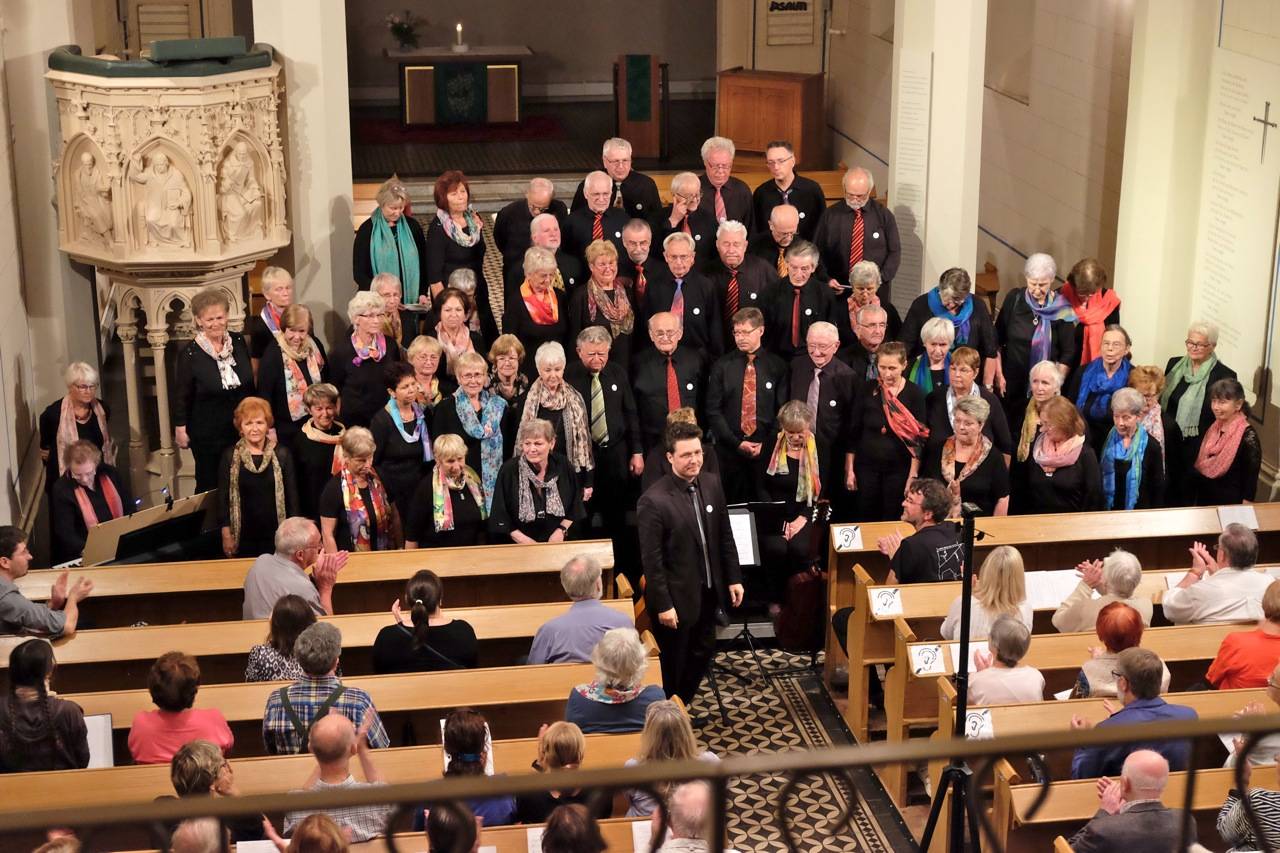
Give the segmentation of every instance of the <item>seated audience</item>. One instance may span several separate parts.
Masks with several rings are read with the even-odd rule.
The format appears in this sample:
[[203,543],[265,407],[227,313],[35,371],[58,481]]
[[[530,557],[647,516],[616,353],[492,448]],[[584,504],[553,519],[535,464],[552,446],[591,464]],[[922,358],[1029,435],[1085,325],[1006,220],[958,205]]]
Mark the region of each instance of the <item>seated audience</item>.
[[341,634],[337,626],[321,622],[304,629],[295,643],[294,652],[304,675],[292,685],[273,691],[265,706],[262,725],[263,739],[268,754],[298,754],[307,751],[311,724],[315,719],[331,712],[343,715],[362,729],[366,716],[371,716],[367,738],[371,747],[380,749],[389,745],[389,739],[368,692],[359,688],[343,685],[336,675],[341,653]]
[[589,662],[593,650],[602,637],[611,629],[633,627],[632,619],[609,608],[602,603],[603,589],[601,567],[595,559],[583,554],[570,559],[561,569],[560,580],[565,593],[573,602],[568,612],[549,620],[539,628],[533,639],[528,659],[528,664],[540,664],[570,662]]
[[226,839],[225,834],[218,820],[211,818],[189,818],[180,822],[171,834],[169,853],[215,853],[222,850]]
[[181,652],[173,651],[161,655],[152,666],[148,678],[148,691],[158,710],[139,712],[134,716],[128,738],[129,750],[136,764],[168,764],[177,750],[190,741],[199,739],[214,742],[226,755],[234,744],[234,738],[221,711],[213,708],[193,708],[200,682],[200,670],[196,658]]
[[1034,442],[1026,470],[1027,482],[1022,511],[1030,514],[1080,512],[1101,509],[1103,504],[1101,474],[1094,449],[1087,445],[1085,422],[1076,409],[1065,397],[1052,397],[1038,407],[1041,432]]
[[65,455],[68,447],[74,442],[82,440],[89,442],[102,451],[102,458],[108,465],[115,465],[116,450],[108,429],[109,410],[99,398],[100,378],[97,370],[85,362],[72,362],[63,373],[67,394],[49,405],[39,416],[38,425],[41,458],[46,463],[46,488],[52,488],[66,469]]
[[309,386],[303,396],[303,401],[310,416],[300,424],[298,433],[294,438],[292,448],[298,486],[299,514],[318,522],[318,499],[323,488],[335,474],[342,470],[341,441],[345,431],[344,425],[336,420],[339,401],[339,390],[329,382]]
[[442,609],[443,586],[438,576],[430,570],[419,570],[406,583],[403,596],[394,602],[392,608],[393,624],[382,628],[376,637],[373,648],[373,669],[377,674],[433,671],[468,668],[477,666],[477,638],[471,625],[465,621],[448,617]]
[[[332,615],[334,611],[332,597],[336,577],[347,562],[348,554],[344,551],[333,552],[322,550],[321,535],[314,522],[307,518],[293,517],[284,520],[275,532],[274,552],[260,555],[252,564],[245,578],[242,619],[264,619],[270,616],[277,601],[287,595],[295,595],[303,599],[317,615]],[[309,566],[313,570],[310,578],[305,572]]]
[[342,470],[331,479],[321,492],[318,505],[323,544],[326,551],[381,551],[398,549],[402,541],[401,516],[372,464],[376,446],[371,431],[362,427],[350,427],[345,431],[341,444],[343,459]]
[[[689,717],[679,703],[664,699],[651,703],[646,710],[638,757],[626,761],[627,768],[646,762],[703,760],[717,763],[720,759],[708,749],[700,752]],[[637,788],[626,791],[628,806],[626,817],[651,816],[660,803],[646,790]],[[670,787],[670,783],[657,783],[653,787],[660,796],[665,797]]]
[[[221,746],[208,740],[196,739],[185,744],[175,752],[170,762],[170,781],[178,797],[235,797],[241,795],[235,783],[233,767],[225,757]],[[231,843],[264,840],[263,820],[259,817],[246,816],[227,820]],[[168,799],[161,796],[158,800]]]
[[[680,784],[673,789],[662,808],[654,811],[652,821],[652,837],[658,839],[661,826],[662,813],[666,815],[667,833],[656,853],[709,853],[713,850],[707,837],[712,827],[711,811],[713,807],[710,785],[700,780]],[[732,853],[727,848],[725,853]]]
[[277,600],[271,612],[268,635],[265,642],[251,647],[246,667],[245,682],[288,680],[295,681],[303,677],[304,673],[293,652],[294,643],[301,632],[316,622],[316,612],[302,596],[288,593]]
[[[1258,839],[1245,811],[1240,791],[1233,786],[1218,813],[1216,828],[1223,842],[1230,845],[1232,850],[1272,850],[1280,848],[1280,792],[1262,788],[1249,786],[1254,764],[1260,763],[1253,760],[1256,752],[1263,746],[1260,742],[1243,768],[1243,782],[1250,805],[1264,837]],[[1233,758],[1237,760],[1245,745],[1245,739],[1237,736],[1234,740]],[[1270,758],[1270,763],[1275,763],[1274,753]]]
[[1030,628],[1017,618],[1002,614],[991,624],[988,641],[988,652],[977,651],[974,656],[974,671],[968,681],[968,700],[973,705],[983,705],[1036,702],[1044,698],[1045,679],[1039,670],[1030,666],[1018,665],[1029,649],[1031,639]]
[[555,433],[551,422],[540,418],[523,422],[516,435],[519,455],[503,464],[498,474],[489,521],[489,529],[496,542],[510,540],[520,544],[566,541],[573,525],[584,518],[583,492],[571,463],[564,455],[555,453]]
[[1153,608],[1151,597],[1144,595],[1135,596],[1135,592],[1142,579],[1142,566],[1135,555],[1118,547],[1102,560],[1085,561],[1075,566],[1081,579],[1075,588],[1059,606],[1052,617],[1052,623],[1059,632],[1069,633],[1093,630],[1097,623],[1097,618],[1102,609],[1114,602],[1122,602],[1138,611],[1143,625],[1150,625]]
[[1259,545],[1254,531],[1239,523],[1229,523],[1219,536],[1215,553],[1211,555],[1206,547],[1198,542],[1191,547],[1192,567],[1176,586],[1165,592],[1161,600],[1165,617],[1176,625],[1212,622],[1252,621],[1262,618],[1261,600],[1273,579],[1268,573],[1255,571]]
[[298,433],[309,414],[305,398],[307,390],[314,385],[326,383],[328,375],[328,363],[324,349],[312,332],[312,314],[305,305],[293,304],[285,308],[280,318],[280,326],[262,353],[257,375],[259,395],[270,403],[278,442],[285,447],[292,447]]
[[996,411],[986,399],[976,396],[965,396],[954,401],[951,426],[953,434],[938,443],[928,445],[920,471],[923,476],[940,480],[947,485],[953,496],[954,515],[959,515],[959,504],[966,502],[976,504],[986,516],[1003,516],[1009,514],[1010,484],[1007,464],[1001,451],[985,433],[985,424]]
[[602,835],[599,827],[585,805],[575,803],[558,806],[548,816],[541,840],[541,853],[602,853],[609,848]]
[[[538,756],[533,765],[537,772],[551,772],[578,768],[585,758],[586,744],[582,731],[574,723],[558,721],[544,727],[539,735]],[[548,816],[561,805],[588,803],[589,791],[576,789],[569,791],[546,791],[516,796],[518,822],[529,824],[543,823],[548,820]]]
[[570,691],[564,720],[577,723],[584,733],[614,733],[642,731],[646,709],[651,703],[666,698],[662,687],[642,683],[649,662],[647,654],[634,628],[616,628],[608,631],[592,651],[592,662],[595,667],[595,677],[591,682],[577,686]]
[[1101,476],[1105,509],[1150,509],[1164,506],[1165,476],[1161,444],[1148,433],[1142,415],[1145,403],[1141,393],[1129,386],[1116,390],[1111,399],[1112,428],[1099,448]]
[[480,832],[482,820],[474,815],[469,807],[462,803],[447,803],[428,809],[425,818],[425,832],[428,844],[428,853],[479,853]]
[[269,432],[274,424],[269,404],[261,398],[250,396],[241,400],[234,410],[233,422],[241,438],[223,452],[218,472],[219,519],[224,556],[255,557],[269,550],[278,525],[297,512],[298,502],[296,481],[292,458],[287,448],[278,445]]
[[1097,783],[1099,810],[1089,822],[1070,839],[1070,849],[1076,853],[1104,853],[1108,851],[1143,850],[1177,850],[1185,821],[1188,843],[1196,843],[1196,822],[1179,809],[1170,809],[1161,801],[1169,777],[1169,764],[1159,753],[1148,750],[1131,752],[1124,761],[1119,780],[1101,777]]
[[[346,717],[336,713],[316,718],[310,729],[309,748],[316,761],[316,766],[304,787],[295,791],[353,790],[386,784],[377,765],[373,760],[367,735],[375,718],[367,715],[359,729]],[[396,807],[393,803],[329,808],[325,812],[352,841],[358,843],[386,834],[387,824]],[[311,813],[295,811],[285,815],[285,835],[295,834],[297,826]],[[353,756],[358,758],[364,781],[356,781],[351,772],[350,765]]]
[[[1123,706],[1108,718],[1097,723],[1098,727],[1126,725],[1155,721],[1199,719],[1196,710],[1186,706],[1170,704],[1159,696],[1161,680],[1165,669],[1164,664],[1154,652],[1139,648],[1127,648],[1118,655],[1115,662],[1117,691]],[[1077,779],[1121,774],[1124,761],[1130,753],[1149,748],[1161,754],[1168,762],[1172,771],[1186,770],[1190,753],[1190,742],[1186,740],[1136,741],[1126,743],[1077,749],[1072,759],[1072,778]],[[1073,730],[1086,730],[1094,725],[1078,715],[1073,715],[1070,725]]]
[[57,669],[52,646],[44,639],[30,639],[14,647],[9,656],[8,686],[7,695],[0,707],[0,772],[6,773],[84,768],[88,765],[90,756],[83,710],[74,702],[57,697],[49,688]]
[[1271,674],[1280,658],[1280,580],[1272,580],[1261,598],[1262,618],[1254,630],[1231,633],[1224,637],[1217,653],[1207,672],[1206,679],[1215,689],[1261,688],[1268,685]]
[[293,828],[291,837],[288,842],[278,836],[270,826],[269,819],[263,821],[268,837],[281,853],[346,853],[350,850],[349,829],[340,826],[325,813],[314,813],[304,818]]
[[[444,778],[485,775],[492,741],[485,716],[471,708],[459,708],[449,713],[445,720],[443,739],[443,750],[445,754]],[[516,801],[510,794],[491,797],[472,799],[464,803],[484,827],[505,826],[516,822]],[[420,831],[425,825],[425,809],[416,809],[413,828]]]
[[411,366],[403,362],[391,362],[386,365],[383,373],[387,394],[386,403],[372,418],[369,428],[374,440],[373,464],[375,470],[399,516],[403,519],[407,517],[411,499],[426,470],[426,463],[432,459],[431,438],[428,428],[426,410],[417,403],[418,385]]
[[[1033,626],[1033,610],[1027,601],[1024,565],[1020,552],[1012,546],[997,546],[983,560],[973,587],[969,634],[971,640],[987,639],[994,623],[999,617],[1007,616],[1020,622],[1030,631]],[[962,604],[962,599],[958,596],[951,604],[941,626],[940,633],[944,640],[958,639]]]
[[400,360],[401,352],[399,344],[383,332],[382,325],[387,313],[382,297],[375,293],[364,291],[356,294],[348,303],[348,317],[353,326],[350,334],[341,336],[333,346],[330,362],[330,380],[340,391],[343,423],[349,426],[367,427],[386,401],[383,372],[386,363]]
[[[1144,620],[1135,605],[1140,602],[1132,599],[1125,601],[1111,601],[1098,611],[1094,629],[1103,646],[1090,648],[1091,657],[1083,664],[1072,694],[1073,698],[1093,698],[1119,696],[1116,680],[1116,664],[1119,654],[1126,649],[1139,647],[1145,626]],[[1168,690],[1170,679],[1168,668],[1163,668],[1159,692],[1163,693]]]
[[1248,421],[1248,410],[1242,386],[1235,378],[1216,381],[1208,390],[1214,420],[1201,433],[1198,452],[1188,472],[1188,503],[1200,506],[1252,503],[1257,493],[1262,455],[1261,441],[1256,430]]
[[[1280,663],[1277,663],[1266,681],[1266,701],[1254,701],[1234,713],[1234,717],[1239,718],[1251,715],[1274,715],[1280,703]],[[1275,765],[1280,757],[1280,733],[1274,732],[1264,735],[1249,753],[1249,762],[1256,766]],[[1234,751],[1227,759],[1224,766],[1231,767],[1235,765],[1238,757]]]
[[495,340],[488,353],[488,360],[491,365],[488,382],[488,390],[504,399],[510,407],[519,408],[529,386],[529,378],[520,370],[525,358],[525,349],[518,337],[505,333]]
[[27,544],[27,536],[20,528],[3,524],[0,528],[0,633],[44,634],[51,638],[74,636],[79,617],[79,604],[92,593],[93,581],[80,576],[68,587],[68,571],[61,572],[52,586],[47,604],[29,601],[14,583],[27,574],[33,558]]
[[437,435],[432,443],[433,461],[427,463],[424,475],[418,483],[409,507],[405,536],[407,549],[480,545],[485,544],[488,512],[480,475],[466,463],[468,446],[460,435],[450,433]]
[[53,484],[49,498],[49,512],[52,562],[57,565],[82,557],[89,529],[134,511],[135,507],[128,490],[114,467],[103,462],[101,450],[89,440],[77,440],[66,446],[65,471]]

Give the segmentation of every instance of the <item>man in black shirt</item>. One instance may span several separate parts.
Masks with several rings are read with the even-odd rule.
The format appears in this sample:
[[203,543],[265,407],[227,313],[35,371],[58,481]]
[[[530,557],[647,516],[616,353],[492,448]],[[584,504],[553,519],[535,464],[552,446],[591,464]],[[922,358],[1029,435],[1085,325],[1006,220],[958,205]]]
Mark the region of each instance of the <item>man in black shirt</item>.
[[585,261],[585,249],[595,239],[604,239],[613,243],[620,256],[623,251],[622,230],[630,218],[622,209],[610,206],[613,191],[613,181],[605,171],[592,171],[584,180],[585,205],[575,207],[566,219],[564,244],[567,251]]
[[780,278],[789,274],[785,262],[785,252],[798,235],[799,211],[791,205],[777,205],[772,210],[769,217],[767,230],[751,238],[748,248],[749,254],[758,257],[772,267]]
[[669,273],[661,278],[651,281],[647,289],[643,313],[651,317],[656,313],[669,311],[680,318],[685,346],[703,351],[709,361],[723,353],[723,332],[719,303],[710,280],[695,269],[695,242],[691,236],[680,231],[667,235],[663,242],[663,256]]
[[[567,296],[576,287],[586,282],[586,273],[582,261],[562,248],[562,235],[560,222],[553,213],[542,213],[532,219],[529,228],[532,246],[546,249],[554,254],[557,265],[558,280],[554,285]],[[525,279],[523,264],[524,251],[508,268],[504,264],[504,302],[517,292]]]
[[[882,303],[888,302],[891,283],[898,270],[901,253],[898,230],[894,216],[886,207],[870,197],[874,187],[874,180],[867,170],[857,167],[848,170],[843,179],[845,198],[831,205],[822,215],[813,240],[821,252],[823,272],[836,284],[843,286],[842,295],[847,296],[850,270],[859,260],[872,260],[878,265],[882,282],[879,295]],[[853,245],[855,235],[859,237],[857,245]]]
[[767,310],[772,321],[767,339],[769,348],[787,361],[805,350],[808,330],[816,322],[827,322],[834,325],[838,318],[836,306],[837,301],[815,272],[818,264],[818,253],[813,244],[803,240],[795,240],[786,252],[788,276],[777,284]]
[[551,213],[561,224],[569,213],[565,204],[554,198],[554,184],[548,179],[539,177],[531,180],[524,198],[512,202],[501,209],[496,216],[493,232],[494,241],[503,259],[503,272],[505,281],[512,266],[519,267],[523,260],[524,253],[532,244],[530,228],[533,219],[543,213]]
[[[726,347],[732,333],[731,320],[739,309],[751,307],[767,312],[778,284],[778,277],[774,268],[756,256],[747,254],[747,235],[745,226],[735,220],[728,220],[720,225],[716,233],[716,250],[718,257],[712,264],[709,275],[720,301],[721,316],[725,324]],[[765,322],[767,327],[770,320],[766,313]]]
[[640,352],[635,358],[632,380],[640,422],[642,439],[646,451],[661,442],[668,414],[678,408],[689,407],[700,410],[699,402],[703,397],[703,384],[706,361],[700,350],[680,346],[683,332],[678,318],[669,312],[660,312],[649,318],[648,330],[653,346]]
[[699,207],[702,192],[698,177],[693,172],[680,172],[671,179],[671,193],[672,203],[663,208],[659,217],[657,233],[662,241],[671,233],[682,232],[693,238],[695,251],[695,269],[702,271],[708,270],[715,255],[715,242],[718,224],[713,215]]
[[[612,190],[608,206],[623,210],[629,218],[636,218],[654,222],[662,205],[656,183],[651,177],[632,169],[632,146],[627,140],[617,137],[606,139],[603,145],[602,159],[605,172],[612,181]],[[573,211],[586,206],[584,182],[578,185],[571,204]]]
[[839,351],[838,358],[853,369],[855,376],[860,384],[866,384],[878,379],[874,355],[886,337],[887,315],[883,307],[876,305],[859,306],[851,299],[848,303],[848,311],[856,338],[853,342]]
[[731,176],[735,150],[734,142],[726,137],[714,136],[702,143],[701,151],[705,172],[700,181],[702,188],[701,208],[712,215],[717,223],[730,219],[741,222],[748,228],[749,234],[753,230],[751,189],[741,180]]
[[766,148],[766,164],[773,178],[761,184],[753,193],[753,218],[758,233],[766,231],[772,209],[781,204],[791,205],[797,209],[799,222],[798,235],[805,240],[812,240],[825,206],[825,195],[821,187],[813,180],[796,174],[796,162],[792,145],[786,141],[772,141]]

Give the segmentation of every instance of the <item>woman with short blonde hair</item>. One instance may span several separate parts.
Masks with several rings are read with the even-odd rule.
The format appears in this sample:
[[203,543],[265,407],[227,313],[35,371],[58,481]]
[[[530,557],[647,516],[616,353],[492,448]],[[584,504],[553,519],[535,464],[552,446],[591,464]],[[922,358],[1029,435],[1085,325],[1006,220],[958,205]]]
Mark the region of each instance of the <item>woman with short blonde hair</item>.
[[260,396],[270,401],[278,442],[289,448],[309,415],[305,399],[306,390],[313,385],[326,382],[328,378],[328,361],[323,347],[312,333],[312,314],[305,305],[291,304],[282,311],[278,319],[278,328],[259,355],[258,378]]
[[555,255],[548,249],[534,246],[526,251],[523,266],[525,277],[518,289],[509,295],[502,320],[503,332],[517,336],[526,346],[526,355],[522,368],[527,375],[532,375],[534,366],[531,360],[532,353],[543,343],[554,341],[563,343],[567,339],[568,319],[565,301],[568,297],[556,287],[558,271]]
[[290,271],[278,266],[268,266],[260,273],[261,291],[264,302],[263,307],[258,314],[247,319],[246,329],[251,357],[257,370],[269,344],[275,339],[275,334],[286,328],[282,324],[284,312],[295,303],[295,283]]
[[[984,559],[973,589],[969,631],[970,640],[986,639],[994,622],[1001,616],[1014,617],[1031,630],[1034,613],[1026,598],[1024,563],[1020,552],[1012,546],[997,546]],[[944,639],[953,640],[958,639],[962,600],[958,596],[951,604],[941,627],[941,634]]]
[[242,438],[223,454],[219,485],[219,518],[222,531],[223,552],[227,556],[255,557],[273,552],[276,528],[286,519],[297,514],[298,503],[296,477],[292,456],[288,448],[279,445],[270,433],[274,420],[269,403],[258,397],[247,397],[236,408],[232,421]]
[[302,397],[308,416],[301,424],[292,446],[298,479],[299,513],[308,518],[318,518],[318,497],[333,475],[342,469],[341,443],[346,426],[337,420],[340,395],[335,386],[326,382],[309,386]]
[[361,291],[348,302],[347,312],[353,326],[350,334],[341,336],[334,346],[330,361],[330,381],[340,389],[343,422],[349,426],[369,426],[374,415],[386,404],[387,396],[384,381],[384,365],[401,360],[402,351],[398,342],[383,331],[383,321],[388,311],[382,299],[377,293]]
[[[532,766],[539,772],[551,772],[576,769],[584,762],[586,753],[586,741],[581,729],[573,722],[557,721],[545,727],[539,736],[538,755]],[[579,789],[549,791],[517,796],[517,818],[521,823],[534,824],[546,822],[551,812],[562,806],[574,804],[587,805],[590,801],[589,792]]]
[[436,435],[432,446],[434,459],[420,480],[409,505],[405,535],[407,548],[459,547],[484,543],[488,515],[480,475],[467,464],[468,446],[461,436],[451,433]]
[[490,391],[500,396],[513,406],[518,407],[529,387],[529,378],[520,370],[526,354],[525,347],[515,335],[503,334],[498,337],[491,346],[488,355],[488,360],[491,365],[488,387]]
[[568,319],[567,341],[575,341],[585,328],[596,326],[607,330],[611,338],[611,358],[622,364],[629,364],[636,318],[631,279],[619,275],[619,259],[616,247],[609,240],[596,240],[586,247],[585,254],[587,266],[590,274],[585,287],[579,286],[572,291],[568,298]]
[[398,549],[402,543],[401,520],[372,464],[376,443],[371,432],[363,427],[347,427],[342,438],[342,469],[325,486],[319,498],[320,526],[325,551],[379,551]]
[[417,335],[406,350],[406,359],[413,368],[418,390],[416,402],[428,410],[434,410],[434,406],[456,389],[456,384],[450,377],[441,377],[441,364],[443,349],[438,340],[428,335]]
[[433,410],[432,431],[435,435],[453,434],[460,436],[467,446],[466,465],[479,476],[486,512],[491,511],[496,486],[514,430],[514,412],[503,397],[484,388],[489,378],[488,364],[478,352],[464,352],[455,360],[454,369],[458,387],[452,395],[441,400]]

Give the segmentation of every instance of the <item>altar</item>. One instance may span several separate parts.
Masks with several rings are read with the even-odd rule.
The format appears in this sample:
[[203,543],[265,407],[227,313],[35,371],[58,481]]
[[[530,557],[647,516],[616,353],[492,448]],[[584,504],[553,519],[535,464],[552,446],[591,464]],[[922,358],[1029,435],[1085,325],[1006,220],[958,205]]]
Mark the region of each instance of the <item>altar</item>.
[[386,50],[386,57],[399,61],[400,120],[403,126],[518,123],[521,118],[521,62],[534,54],[529,47],[520,45],[472,46],[463,52],[447,46]]

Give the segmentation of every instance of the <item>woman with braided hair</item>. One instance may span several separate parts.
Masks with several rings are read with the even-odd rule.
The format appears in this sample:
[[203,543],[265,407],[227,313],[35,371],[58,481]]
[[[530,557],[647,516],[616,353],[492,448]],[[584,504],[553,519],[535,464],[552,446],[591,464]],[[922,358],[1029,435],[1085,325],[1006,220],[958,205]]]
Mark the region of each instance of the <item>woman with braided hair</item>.
[[18,772],[86,768],[90,757],[83,711],[76,703],[56,697],[49,686],[56,668],[52,646],[43,639],[30,639],[16,646],[10,654],[8,695],[0,707],[0,772]]

